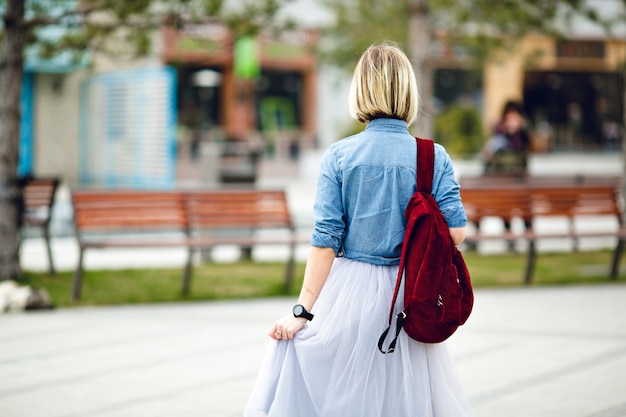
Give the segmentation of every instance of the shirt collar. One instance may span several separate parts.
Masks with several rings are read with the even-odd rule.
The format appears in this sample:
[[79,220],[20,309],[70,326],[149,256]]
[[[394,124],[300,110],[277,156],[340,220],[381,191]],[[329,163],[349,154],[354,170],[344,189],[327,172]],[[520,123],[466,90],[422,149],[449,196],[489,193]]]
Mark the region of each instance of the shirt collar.
[[380,118],[369,121],[366,126],[366,130],[392,130],[404,133],[408,133],[408,124],[403,120],[387,118]]

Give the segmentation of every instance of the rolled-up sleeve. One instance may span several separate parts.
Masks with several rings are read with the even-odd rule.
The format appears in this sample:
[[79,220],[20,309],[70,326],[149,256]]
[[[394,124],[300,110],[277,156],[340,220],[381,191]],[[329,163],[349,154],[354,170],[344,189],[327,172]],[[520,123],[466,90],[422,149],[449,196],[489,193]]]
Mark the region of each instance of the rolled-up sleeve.
[[315,222],[311,240],[311,245],[317,247],[328,248],[332,248],[337,255],[341,247],[346,227],[344,216],[344,210],[342,198],[342,184],[339,173],[336,156],[332,146],[324,153],[321,163],[316,195],[314,206],[314,214]]
[[442,213],[450,228],[462,227],[466,225],[467,221],[467,217],[462,202],[460,194],[460,187],[455,177],[453,165],[449,156],[443,147],[436,145],[435,162],[435,175],[433,179],[433,196],[437,202]]

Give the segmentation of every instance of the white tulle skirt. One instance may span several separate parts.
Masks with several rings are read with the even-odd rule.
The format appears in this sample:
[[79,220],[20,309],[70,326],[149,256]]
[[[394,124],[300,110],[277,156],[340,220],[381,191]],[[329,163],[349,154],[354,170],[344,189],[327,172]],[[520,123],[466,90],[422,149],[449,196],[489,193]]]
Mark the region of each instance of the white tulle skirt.
[[390,304],[398,270],[398,266],[379,266],[338,257],[313,310],[315,318],[290,341],[271,341],[245,412],[244,417],[270,416],[275,417],[461,417],[474,415],[458,381],[452,359],[445,344],[424,344],[411,339],[402,331],[395,353],[383,355],[376,345],[380,335],[387,325]]

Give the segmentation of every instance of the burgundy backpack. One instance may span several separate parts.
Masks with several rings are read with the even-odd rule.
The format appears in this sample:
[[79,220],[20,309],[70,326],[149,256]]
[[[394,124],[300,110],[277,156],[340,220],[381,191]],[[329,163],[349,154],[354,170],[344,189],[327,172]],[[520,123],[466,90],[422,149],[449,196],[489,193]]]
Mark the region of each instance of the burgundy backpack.
[[[469,273],[461,253],[454,244],[450,235],[448,226],[436,202],[431,194],[434,169],[434,141],[417,138],[417,189],[408,204],[404,214],[407,221],[395,290],[391,305],[389,317],[389,326],[381,335],[378,346],[382,353],[394,352],[399,333],[403,328],[409,337],[421,342],[436,343],[443,341],[453,334],[459,326],[465,323],[472,310],[474,298]],[[402,282],[404,282],[404,310],[397,315],[395,336],[386,352],[382,347],[391,327],[396,302]]]

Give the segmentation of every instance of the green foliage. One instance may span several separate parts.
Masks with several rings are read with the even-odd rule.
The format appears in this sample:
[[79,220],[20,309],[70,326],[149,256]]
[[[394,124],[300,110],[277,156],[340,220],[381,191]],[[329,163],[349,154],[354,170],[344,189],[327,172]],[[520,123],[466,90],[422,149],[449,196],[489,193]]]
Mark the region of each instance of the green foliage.
[[562,35],[569,27],[573,18],[579,16],[602,26],[604,23],[593,9],[583,0],[504,0],[496,2],[489,0],[476,0],[469,2],[460,2],[456,0],[430,0],[433,10],[433,29],[445,32],[447,42],[462,46],[476,61],[481,62],[488,58],[493,50],[498,49],[512,51],[520,39],[527,33],[542,33],[557,37]]
[[323,0],[322,3],[331,10],[335,17],[334,23],[322,29],[322,36],[329,41],[319,44],[319,52],[322,59],[351,71],[362,52],[373,43],[379,43],[383,41],[393,41],[404,47],[408,46],[409,0]]
[[480,114],[474,106],[457,104],[450,107],[445,111],[437,116],[435,122],[435,135],[436,141],[446,147],[447,151],[453,155],[462,156],[470,155],[480,151],[484,143],[484,138]]
[[208,0],[204,2],[204,11],[207,17],[208,16],[218,16],[221,14],[223,6],[224,1],[222,0]]
[[469,1],[447,0],[424,0],[420,2],[413,0],[323,0],[323,4],[335,15],[335,21],[322,31],[328,41],[321,44],[320,49],[323,55],[328,61],[350,71],[363,50],[371,44],[387,40],[398,42],[402,46],[410,45],[409,21],[411,16],[411,4],[426,3],[432,33],[437,33],[437,40],[464,47],[468,56],[478,63],[484,62],[495,48],[511,50],[525,34],[533,32],[559,36],[568,29],[574,17],[580,17],[595,23],[608,30],[612,25],[623,23],[625,15],[606,17],[601,17],[589,3],[583,0],[475,0]]
[[[291,0],[249,0],[237,2],[236,7],[225,8],[223,0],[91,0],[87,1],[73,0],[24,0],[26,8],[25,18],[22,27],[31,52],[43,58],[51,58],[60,53],[71,54],[77,57],[88,51],[98,51],[112,54],[119,58],[141,56],[150,52],[152,46],[150,42],[153,32],[165,25],[173,25],[180,28],[190,24],[216,22],[226,25],[236,37],[256,35],[262,30],[279,26],[292,26],[292,22],[275,22],[275,17],[281,7]],[[0,0],[0,18],[5,12],[6,0]]]

